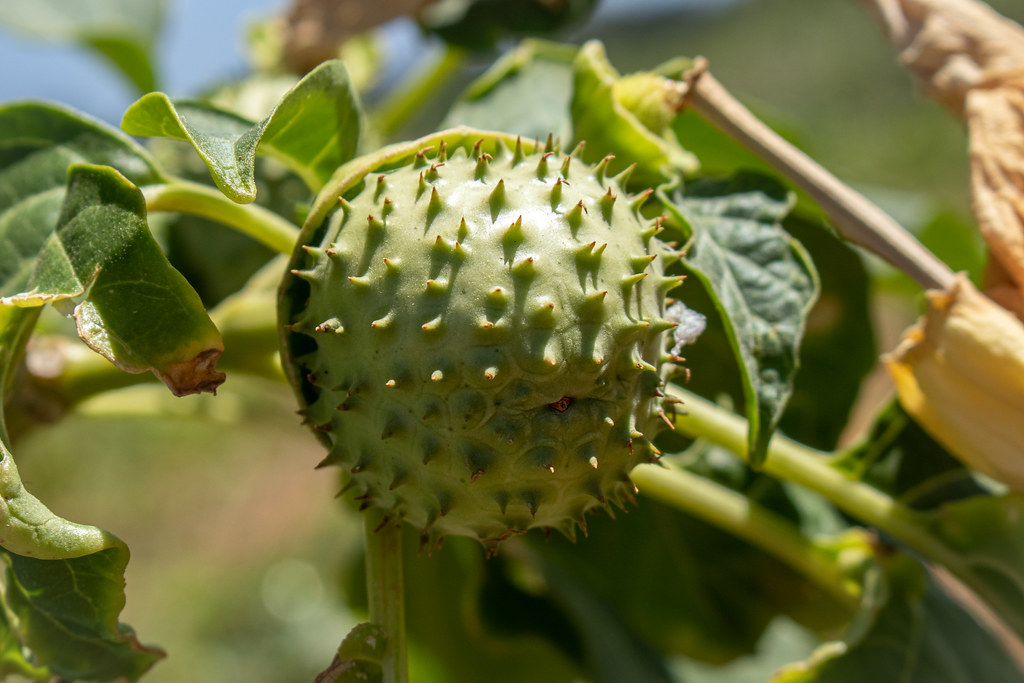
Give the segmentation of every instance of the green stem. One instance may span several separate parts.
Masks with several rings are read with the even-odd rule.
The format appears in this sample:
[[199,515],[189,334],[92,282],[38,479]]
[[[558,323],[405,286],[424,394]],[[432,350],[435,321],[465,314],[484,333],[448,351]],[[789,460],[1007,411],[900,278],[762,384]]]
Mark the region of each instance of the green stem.
[[208,186],[176,178],[170,183],[151,185],[141,188],[145,197],[148,212],[163,211],[185,213],[201,216],[224,224],[252,237],[277,252],[283,254],[292,254],[298,234],[298,227],[275,213],[255,204],[238,204],[229,199],[216,189]]
[[364,514],[367,581],[370,621],[384,629],[388,639],[383,669],[382,683],[408,683],[408,671],[405,637],[404,591],[402,553],[402,527],[391,523],[378,527],[376,516]]
[[385,137],[390,137],[430,100],[436,97],[438,89],[459,69],[465,58],[465,51],[448,46],[441,57],[426,69],[426,73],[416,73],[394,90],[396,94],[388,98],[378,106],[371,117],[378,131]]
[[[929,559],[940,564],[970,583],[970,572],[965,571],[956,552],[929,531],[927,515],[908,508],[877,489],[849,477],[829,465],[827,455],[776,433],[771,440],[762,471],[771,476],[798,484],[823,496],[844,511],[900,540]],[[671,385],[668,393],[683,401],[674,419],[676,429],[685,434],[712,442],[746,458],[748,426],[746,420],[696,395]]]
[[739,493],[686,470],[652,465],[640,465],[631,472],[631,478],[643,494],[703,519],[774,555],[822,587],[841,603],[853,609],[857,608],[861,592],[858,583],[842,572],[836,562],[802,534],[792,523]]

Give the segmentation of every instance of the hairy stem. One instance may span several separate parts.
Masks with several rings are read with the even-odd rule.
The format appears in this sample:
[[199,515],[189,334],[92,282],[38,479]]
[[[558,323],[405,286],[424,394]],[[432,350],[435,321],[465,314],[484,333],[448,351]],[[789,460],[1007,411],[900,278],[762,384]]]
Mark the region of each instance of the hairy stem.
[[299,231],[296,226],[275,213],[255,204],[240,204],[233,202],[216,189],[202,184],[177,179],[169,183],[152,185],[141,188],[145,197],[148,212],[161,211],[185,213],[205,217],[229,226],[253,238],[281,254],[291,254]]
[[367,581],[370,621],[383,629],[388,636],[385,658],[382,663],[383,673],[382,683],[408,683],[408,670],[405,639],[404,591],[402,556],[402,530],[400,525],[386,524],[379,527],[376,516],[364,514]]
[[847,239],[869,250],[904,272],[925,288],[947,289],[953,282],[954,274],[950,268],[926,248],[885,212],[837,178],[805,154],[779,136],[734,98],[706,69],[706,61],[700,60],[688,76],[689,86],[685,102],[707,120],[772,166],[814,199],[828,215],[839,232]]
[[630,476],[642,493],[718,526],[779,558],[824,589],[841,603],[853,609],[858,605],[861,591],[856,582],[842,572],[836,562],[807,538],[790,522],[739,493],[705,478],[682,469],[642,464],[634,469]]

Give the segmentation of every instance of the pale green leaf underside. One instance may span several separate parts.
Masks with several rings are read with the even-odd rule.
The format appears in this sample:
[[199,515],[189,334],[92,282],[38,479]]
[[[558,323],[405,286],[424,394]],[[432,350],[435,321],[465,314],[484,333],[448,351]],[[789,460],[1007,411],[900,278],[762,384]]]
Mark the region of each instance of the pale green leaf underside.
[[667,210],[689,230],[685,263],[699,277],[718,307],[743,374],[749,432],[748,439],[750,465],[757,467],[763,460],[772,433],[791,394],[806,317],[817,296],[817,277],[810,259],[797,242],[784,231],[780,223],[792,204],[792,198],[777,184],[757,176],[740,176],[730,181],[704,181],[687,186],[686,191],[667,201]]
[[91,49],[115,66],[140,92],[148,92],[156,87],[153,47],[156,43],[162,27],[164,14],[164,2],[160,0],[4,0],[0,5],[0,23],[25,35],[56,42],[73,43]]
[[252,202],[256,197],[255,156],[258,152],[278,159],[301,177],[313,192],[317,192],[340,165],[356,154],[360,124],[360,106],[343,64],[337,60],[323,63],[307,75],[283,97],[271,114],[261,122],[254,122],[204,102],[185,100],[173,101],[162,93],[151,93],[141,98],[127,110],[122,120],[122,129],[131,135],[174,138],[188,141],[207,165],[216,184],[226,196],[239,203]]

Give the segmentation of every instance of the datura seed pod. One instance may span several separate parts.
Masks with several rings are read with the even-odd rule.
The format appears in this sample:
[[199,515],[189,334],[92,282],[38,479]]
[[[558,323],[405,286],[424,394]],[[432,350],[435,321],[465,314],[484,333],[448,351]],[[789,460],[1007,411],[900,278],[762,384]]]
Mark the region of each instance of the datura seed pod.
[[553,528],[573,537],[590,510],[628,501],[636,491],[628,476],[635,464],[657,460],[652,436],[665,425],[662,388],[672,321],[665,320],[665,294],[682,280],[664,273],[677,254],[657,238],[658,221],[645,219],[638,209],[650,193],[628,196],[622,177],[606,176],[607,162],[591,166],[553,148],[497,134],[458,129],[389,148],[341,168],[315,204],[282,287],[280,303],[286,368],[299,396],[303,415],[330,451],[323,463],[343,467],[362,507],[378,509],[385,523],[405,521],[422,530],[424,544],[432,547],[448,533],[476,537],[491,549],[501,540],[534,527]]

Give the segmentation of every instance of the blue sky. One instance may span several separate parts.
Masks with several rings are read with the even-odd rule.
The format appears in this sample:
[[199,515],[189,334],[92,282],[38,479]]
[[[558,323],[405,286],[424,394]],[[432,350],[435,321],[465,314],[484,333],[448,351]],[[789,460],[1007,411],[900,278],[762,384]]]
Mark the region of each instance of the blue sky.
[[[243,41],[245,27],[253,21],[279,11],[287,5],[287,0],[168,0],[169,8],[164,36],[157,48],[162,89],[174,96],[191,95],[206,85],[244,72]],[[30,98],[58,101],[110,122],[117,123],[122,113],[136,97],[136,93],[99,59],[79,49],[34,41],[0,30],[0,101]],[[605,0],[599,12],[611,18],[619,13],[728,3],[733,0]],[[416,39],[416,31],[399,31],[405,42]]]

